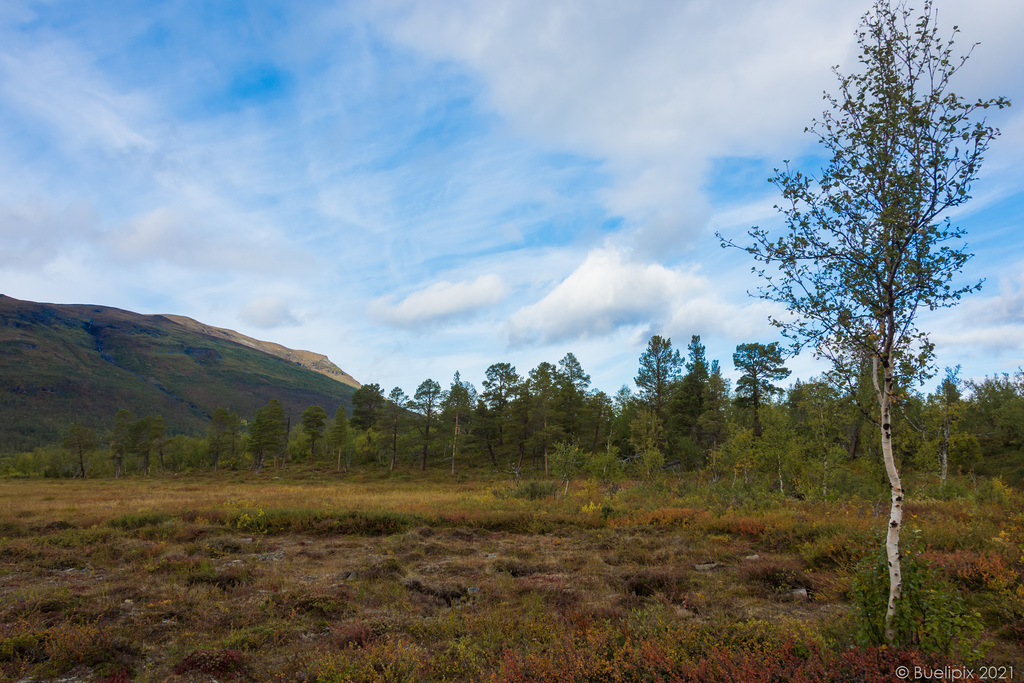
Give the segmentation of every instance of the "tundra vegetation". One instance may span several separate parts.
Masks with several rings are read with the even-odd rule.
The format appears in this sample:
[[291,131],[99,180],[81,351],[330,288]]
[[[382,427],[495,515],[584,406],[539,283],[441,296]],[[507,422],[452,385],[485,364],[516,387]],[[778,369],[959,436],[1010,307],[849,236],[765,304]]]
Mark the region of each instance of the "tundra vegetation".
[[640,359],[641,394],[622,389],[613,398],[594,388],[574,356],[522,376],[507,362],[490,366],[480,391],[458,376],[440,392],[427,380],[418,400],[368,384],[353,399],[354,412],[311,410],[312,426],[270,404],[247,418],[218,412],[205,435],[161,434],[154,416],[121,415],[111,434],[75,424],[63,443],[5,459],[0,487],[0,678],[75,678],[83,680],[221,680],[393,681],[831,680],[890,681],[897,665],[935,667],[969,662],[1014,665],[1024,661],[1024,504],[1020,491],[1024,441],[1024,372],[965,381],[951,368],[931,393],[901,390],[895,452],[905,490],[903,587],[890,646],[885,632],[888,579],[883,548],[889,493],[885,468],[859,393],[871,398],[870,374],[849,390],[819,378],[760,393],[757,437],[750,391],[734,393],[695,335],[684,357],[658,336]]
[[945,90],[962,61],[936,32],[929,2],[920,16],[878,0],[858,32],[864,72],[840,78],[840,93],[812,129],[834,157],[819,179],[786,169],[774,178],[788,203],[782,237],[754,228],[747,251],[765,267],[763,297],[785,304],[795,317],[777,322],[785,336],[833,361],[833,372],[781,387],[789,372],[779,343],[740,343],[732,360],[740,376],[734,391],[695,333],[683,354],[666,338],[653,336],[640,358],[635,393],[623,386],[612,396],[596,388],[573,353],[522,374],[507,361],[488,367],[480,391],[457,372],[447,387],[428,377],[409,395],[400,387],[361,386],[346,406],[312,406],[294,417],[277,397],[245,416],[223,406],[212,413],[206,435],[173,433],[161,415],[138,415],[124,405],[111,418],[112,429],[76,421],[58,442],[0,459],[0,675],[8,679],[127,680],[478,681],[892,681],[901,665],[924,678],[947,678],[983,662],[985,678],[1012,678],[1024,661],[1024,371],[964,381],[955,367],[928,393],[933,348],[916,326],[916,312],[951,305],[977,285],[954,282],[968,256],[942,214],[964,202],[995,131],[974,115],[1005,100],[966,102]]

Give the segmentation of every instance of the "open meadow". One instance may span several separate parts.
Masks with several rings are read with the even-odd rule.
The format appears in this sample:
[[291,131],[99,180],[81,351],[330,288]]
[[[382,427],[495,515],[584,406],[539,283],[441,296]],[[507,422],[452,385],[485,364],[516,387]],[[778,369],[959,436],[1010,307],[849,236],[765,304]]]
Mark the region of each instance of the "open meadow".
[[896,666],[934,668],[996,666],[1007,677],[1024,675],[1024,520],[1020,493],[989,480],[951,501],[910,497],[906,507],[906,554],[930,569],[907,570],[908,585],[920,579],[919,642],[895,651],[870,645],[870,624],[857,604],[888,592],[886,576],[863,568],[880,558],[888,501],[808,502],[769,496],[755,498],[682,479],[645,484],[574,481],[567,491],[556,480],[517,480],[484,471],[453,478],[440,474],[322,474],[295,468],[258,474],[230,472],[113,480],[0,480],[0,676],[3,680],[126,681],[186,680],[407,681],[821,681],[894,681]]

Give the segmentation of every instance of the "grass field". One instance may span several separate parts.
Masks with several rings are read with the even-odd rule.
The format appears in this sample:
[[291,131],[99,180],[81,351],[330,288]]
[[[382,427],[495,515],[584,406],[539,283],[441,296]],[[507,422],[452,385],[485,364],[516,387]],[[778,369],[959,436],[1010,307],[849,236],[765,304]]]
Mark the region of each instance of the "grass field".
[[575,481],[566,496],[554,481],[514,481],[484,472],[455,481],[443,476],[326,475],[294,470],[108,480],[0,480],[0,678],[7,680],[89,680],[504,681],[895,680],[896,666],[1016,665],[1015,676],[1024,676],[1024,520],[1019,493],[1000,487],[986,497],[908,502],[904,539],[935,570],[934,587],[944,596],[962,595],[964,608],[983,629],[977,637],[953,639],[934,652],[857,646],[853,582],[858,562],[877,556],[888,510],[876,502],[807,502],[779,499],[731,500],[682,482],[609,485]]

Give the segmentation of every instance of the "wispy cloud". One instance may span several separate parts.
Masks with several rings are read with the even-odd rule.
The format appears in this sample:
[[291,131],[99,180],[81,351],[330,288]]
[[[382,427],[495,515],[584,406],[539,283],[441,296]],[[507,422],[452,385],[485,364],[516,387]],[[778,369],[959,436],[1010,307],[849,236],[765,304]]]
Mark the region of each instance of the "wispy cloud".
[[297,273],[318,261],[314,256],[302,253],[286,243],[263,243],[256,233],[240,239],[234,231],[226,231],[207,218],[186,210],[167,207],[160,207],[128,221],[106,233],[104,242],[116,260],[126,264],[136,264],[140,262],[163,262],[180,267],[221,272]]
[[[655,331],[681,341],[699,333],[728,350],[738,342],[766,338],[767,305],[744,298],[755,287],[741,254],[718,251],[713,227],[741,236],[747,226],[777,219],[763,170],[814,149],[803,128],[822,108],[821,91],[834,86],[831,65],[854,66],[853,31],[863,6],[802,0],[756,2],[530,0],[340,3],[180,3],[142,7],[9,0],[0,11],[0,291],[22,298],[101,303],[148,312],[178,313],[252,334],[271,329],[275,341],[325,352],[361,380],[414,388],[426,371],[443,379],[459,368],[468,379],[507,352],[519,366],[574,350],[608,373],[594,382],[609,389],[631,380],[647,334]],[[964,215],[986,269],[976,277],[1008,277],[1005,293],[966,306],[943,332],[976,329],[1009,342],[1019,308],[1020,241],[1016,239],[1024,118],[1016,109],[999,114],[1005,134],[993,147],[990,170]],[[1024,95],[1024,42],[1016,39],[1024,4],[1007,0],[947,0],[940,21],[961,24],[964,45],[981,40],[962,81],[969,96]]]
[[270,329],[285,326],[294,326],[299,324],[287,301],[281,297],[272,296],[252,300],[242,308],[239,315],[243,321],[262,329]]
[[88,146],[94,151],[123,154],[150,153],[155,149],[154,143],[132,125],[129,116],[140,114],[145,105],[144,99],[121,93],[107,86],[102,78],[91,66],[89,56],[63,41],[55,40],[42,45],[35,45],[18,53],[0,52],[0,88],[7,105],[19,106],[36,119],[47,124],[57,131],[63,143],[73,148]]
[[474,281],[451,282],[445,281],[436,282],[423,289],[413,292],[397,302],[393,296],[388,295],[368,302],[368,311],[371,316],[391,325],[408,328],[416,328],[433,325],[471,316],[481,310],[499,303],[507,297],[508,289],[500,277],[492,274],[478,276]]
[[78,201],[59,209],[48,203],[37,201],[8,206],[0,206],[0,242],[4,245],[0,252],[0,269],[35,269],[50,262],[71,245],[76,247],[96,239],[99,235],[97,225],[99,218],[94,208],[86,201]]

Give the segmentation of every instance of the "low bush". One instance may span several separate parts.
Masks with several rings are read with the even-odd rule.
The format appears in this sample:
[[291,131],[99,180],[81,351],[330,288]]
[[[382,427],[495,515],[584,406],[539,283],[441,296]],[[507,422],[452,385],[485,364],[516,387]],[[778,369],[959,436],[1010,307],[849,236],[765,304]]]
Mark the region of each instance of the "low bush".
[[745,564],[740,570],[740,574],[744,581],[755,586],[759,592],[769,595],[777,595],[799,588],[810,589],[812,585],[810,579],[795,562],[786,561],[756,560]]
[[676,604],[682,604],[686,602],[686,591],[692,587],[687,571],[680,567],[669,566],[650,568],[627,573],[622,578],[622,587],[627,595],[634,595],[641,598],[661,595],[670,602]]
[[930,551],[922,553],[922,558],[932,566],[941,571],[947,578],[968,590],[977,591],[988,589],[999,590],[1015,584],[1017,578],[1016,573],[1012,571],[1003,555],[992,551],[983,552],[964,550],[945,553]]
[[138,530],[150,526],[156,526],[161,525],[172,520],[171,515],[163,512],[141,512],[133,514],[127,514],[109,521],[108,525],[114,528],[126,531]]
[[[917,649],[956,657],[967,663],[975,661],[982,655],[978,639],[983,626],[979,614],[968,611],[955,587],[942,580],[938,573],[917,552],[903,550],[901,564],[902,586],[893,621],[895,632],[893,644],[900,647]],[[861,564],[851,587],[851,594],[856,616],[857,640],[861,645],[878,646],[886,645],[885,620],[889,596],[889,578],[887,557],[884,553]]]
[[494,494],[499,498],[506,499],[510,498],[515,499],[522,499],[532,501],[536,501],[554,497],[559,488],[558,482],[529,480],[515,484],[503,489],[495,489]]
[[245,656],[240,651],[231,649],[199,649],[192,652],[179,662],[174,668],[174,673],[180,675],[197,672],[228,678],[233,678],[243,673],[247,669]]

